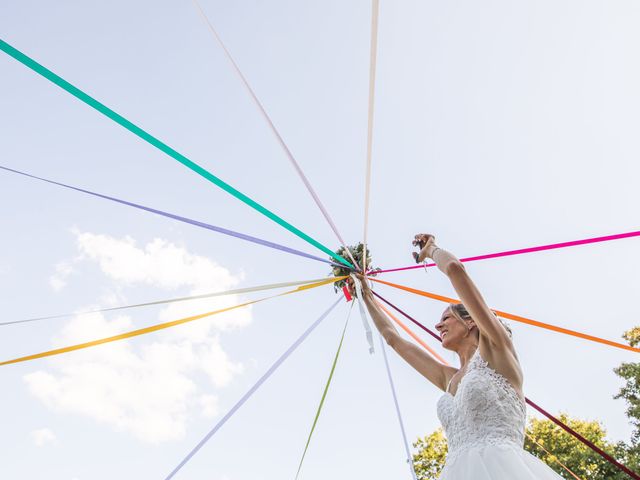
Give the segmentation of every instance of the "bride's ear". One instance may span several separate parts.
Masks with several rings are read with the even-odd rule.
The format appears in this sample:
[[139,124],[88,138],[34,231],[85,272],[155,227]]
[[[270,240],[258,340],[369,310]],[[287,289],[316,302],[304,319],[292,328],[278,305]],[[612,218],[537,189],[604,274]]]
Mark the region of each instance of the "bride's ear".
[[469,335],[470,334],[474,331],[475,328],[476,332],[480,332],[479,331],[476,324],[475,323],[472,319],[469,319],[465,321],[468,331]]

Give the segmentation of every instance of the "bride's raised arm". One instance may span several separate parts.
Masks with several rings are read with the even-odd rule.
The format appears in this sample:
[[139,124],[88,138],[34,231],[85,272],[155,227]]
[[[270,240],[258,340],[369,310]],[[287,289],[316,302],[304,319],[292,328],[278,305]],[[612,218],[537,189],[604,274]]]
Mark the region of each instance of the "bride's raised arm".
[[421,248],[420,254],[414,254],[417,261],[422,261],[427,257],[431,258],[442,272],[447,276],[464,306],[476,324],[481,334],[485,339],[490,341],[493,347],[504,348],[512,350],[513,345],[509,334],[488,306],[477,287],[469,276],[463,264],[451,253],[437,246],[433,235],[425,234],[417,234],[412,244]]

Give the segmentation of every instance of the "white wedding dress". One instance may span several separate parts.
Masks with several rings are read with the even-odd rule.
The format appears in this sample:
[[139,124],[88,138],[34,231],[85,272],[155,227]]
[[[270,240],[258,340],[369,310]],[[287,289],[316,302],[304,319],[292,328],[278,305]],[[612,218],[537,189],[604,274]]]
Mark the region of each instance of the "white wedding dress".
[[444,428],[448,443],[448,454],[445,465],[439,478],[445,480],[562,480],[561,476],[540,460],[523,449],[527,406],[505,377],[493,370],[481,356],[478,348],[473,356],[454,396],[447,391],[438,401],[437,410],[438,416]]

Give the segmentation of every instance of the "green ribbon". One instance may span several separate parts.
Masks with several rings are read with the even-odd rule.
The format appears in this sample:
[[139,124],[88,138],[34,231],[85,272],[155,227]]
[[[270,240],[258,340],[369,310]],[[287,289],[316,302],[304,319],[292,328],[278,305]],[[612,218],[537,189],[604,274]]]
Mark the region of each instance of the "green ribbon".
[[299,465],[295,478],[297,480],[312,437],[314,431],[320,415],[326,397],[330,386],[341,350],[347,327],[353,306],[353,302],[352,302],[344,327],[337,351],[333,361],[329,377],[324,389],[312,426]]
[[0,40],[0,49],[18,61],[106,116],[139,137],[168,155],[182,164],[272,220],[299,237],[348,267],[353,268],[350,262],[323,245],[263,206],[236,189],[155,137],[145,131],[100,102],[90,96],[1,39]]

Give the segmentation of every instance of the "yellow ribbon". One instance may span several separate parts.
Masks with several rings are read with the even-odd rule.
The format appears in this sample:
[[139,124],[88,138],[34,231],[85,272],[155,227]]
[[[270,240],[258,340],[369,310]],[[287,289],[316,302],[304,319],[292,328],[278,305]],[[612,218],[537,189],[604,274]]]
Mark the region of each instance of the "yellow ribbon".
[[332,278],[307,285],[304,285],[283,293],[266,297],[261,299],[255,300],[213,311],[172,321],[166,322],[108,337],[83,343],[43,352],[14,359],[0,362],[0,366],[23,362],[56,355],[99,345],[138,336],[172,327],[236,309],[273,298],[303,291],[335,282],[347,277],[332,277]]

